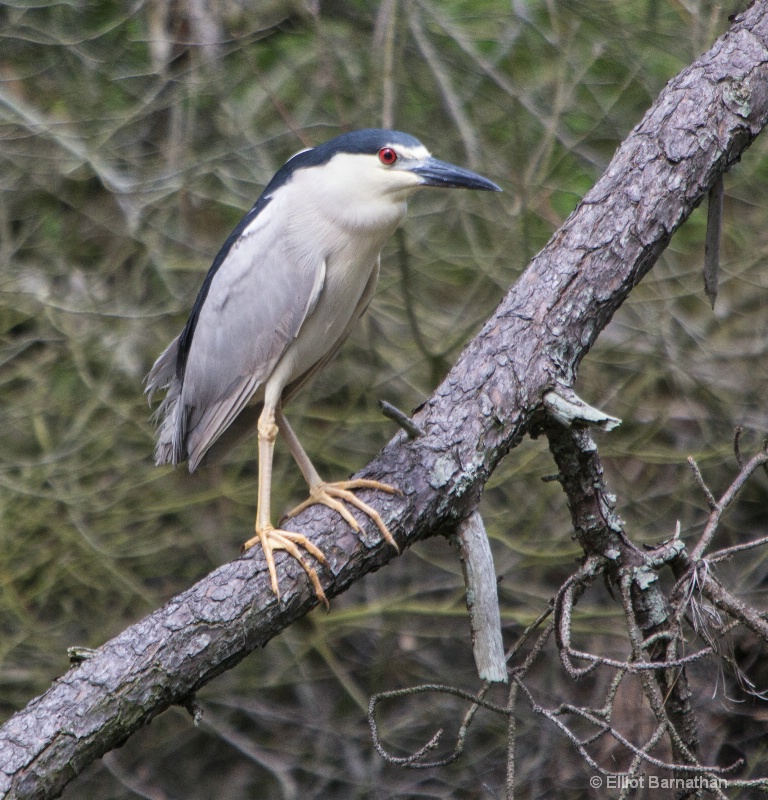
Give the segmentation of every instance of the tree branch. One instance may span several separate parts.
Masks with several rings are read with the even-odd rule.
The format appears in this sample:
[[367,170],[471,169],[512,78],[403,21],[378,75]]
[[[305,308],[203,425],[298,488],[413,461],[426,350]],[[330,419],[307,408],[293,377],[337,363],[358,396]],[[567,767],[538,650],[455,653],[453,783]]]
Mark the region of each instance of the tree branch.
[[[523,438],[547,390],[572,386],[581,360],[624,299],[656,261],[674,233],[767,123],[768,113],[768,9],[762,0],[751,6],[704,56],[673,79],[617,152],[608,169],[503,300],[498,309],[414,419],[425,435],[410,440],[402,430],[360,475],[386,481],[402,488],[403,497],[368,496],[404,548],[422,538],[450,531],[475,508],[486,481],[505,454]],[[309,611],[317,603],[300,567],[285,556],[278,559],[284,602],[276,604],[260,551],[225,565],[99,649],[95,655],[68,672],[0,729],[0,791],[7,798],[52,798],[88,764],[116,746],[172,704],[187,702],[195,691]],[[320,575],[329,598],[389,561],[395,554],[369,525],[360,539],[327,510],[311,508],[292,524],[326,552],[332,569]]]

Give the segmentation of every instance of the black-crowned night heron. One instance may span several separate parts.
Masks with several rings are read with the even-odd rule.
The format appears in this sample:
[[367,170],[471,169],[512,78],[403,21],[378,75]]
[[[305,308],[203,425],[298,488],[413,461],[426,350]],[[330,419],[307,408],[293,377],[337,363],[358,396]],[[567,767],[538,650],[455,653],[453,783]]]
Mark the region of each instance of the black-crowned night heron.
[[147,393],[169,389],[156,415],[159,420],[155,456],[157,465],[188,460],[190,473],[202,462],[222,454],[247,434],[257,430],[259,448],[256,535],[244,543],[244,549],[261,542],[276,596],[279,592],[273,550],[284,549],[301,563],[321,600],[327,602],[315,571],[303,558],[300,547],[326,565],[324,554],[303,535],[275,528],[271,522],[270,500],[273,452],[277,435],[280,431],[309,486],[310,497],[287,515],[291,516],[311,504],[322,503],[336,510],[357,532],[361,529],[344,502],[373,519],[385,539],[397,549],[394,539],[376,511],[352,493],[361,487],[395,493],[395,488],[377,481],[357,480],[326,483],[319,476],[283,414],[282,408],[336,353],[371,300],[378,278],[381,249],[406,214],[407,199],[423,186],[450,187],[500,191],[494,183],[470,171],[434,159],[417,139],[401,132],[371,129],[343,134],[315,148],[296,154],[277,172],[255,204],[226,240],[205,278],[185,328],[157,360],[147,378]]

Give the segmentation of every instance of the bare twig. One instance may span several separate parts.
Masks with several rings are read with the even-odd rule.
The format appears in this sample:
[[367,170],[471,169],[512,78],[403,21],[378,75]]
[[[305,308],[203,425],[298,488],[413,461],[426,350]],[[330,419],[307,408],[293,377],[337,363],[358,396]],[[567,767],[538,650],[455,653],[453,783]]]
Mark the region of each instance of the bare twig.
[[402,411],[386,401],[378,400],[379,407],[383,415],[395,422],[404,430],[410,439],[414,439],[424,434],[424,430],[417,425]]
[[395,74],[395,53],[396,39],[395,35],[398,12],[398,0],[384,0],[380,6],[377,19],[377,28],[383,28],[383,32],[380,38],[383,55],[382,74],[382,127],[386,129],[395,128],[395,93],[396,87]]
[[744,464],[740,443],[741,438],[743,431],[743,427],[740,425],[735,428],[733,444],[734,454],[739,468],[743,468]]
[[[426,434],[412,441],[401,432],[360,475],[404,486],[404,495],[370,499],[404,545],[441,532],[472,510],[495,467],[529,430],[543,394],[555,385],[573,385],[582,358],[633,288],[647,274],[676,231],[703,199],[714,178],[732,165],[768,122],[768,8],[762,1],[751,5],[705,56],[669,82],[656,103],[619,148],[608,169],[532,263],[415,418]],[[170,705],[191,694],[312,609],[314,600],[301,569],[279,557],[283,601],[279,606],[271,592],[262,558],[253,554],[226,565],[102,647],[96,655],[66,673],[49,691],[7,721],[0,732],[0,790],[19,798],[52,798],[86,765],[126,739]],[[650,568],[643,554],[629,543],[594,460],[584,448],[563,446],[562,456],[573,461],[568,470],[560,463],[580,540],[588,555],[605,559],[605,573],[615,578],[621,563],[637,623],[637,653],[653,631],[658,588],[653,582],[640,586],[634,567]],[[362,543],[322,509],[314,509],[291,522],[333,557],[333,571],[321,575],[328,594],[341,592],[364,574],[380,568],[394,556],[371,529],[363,532]],[[556,626],[551,621],[535,642],[525,668],[541,655]],[[749,104],[728,102],[722,92],[731,86],[749,94]],[[692,132],[695,147],[677,146]],[[585,467],[585,481],[575,477]],[[704,536],[701,552],[710,545]]]
[[421,14],[414,7],[408,16],[408,20],[411,33],[425,61],[431,70],[447,110],[454,122],[463,142],[468,163],[473,168],[478,168],[480,148],[475,128],[464,110],[462,101],[452,85],[451,80],[440,58],[436,49],[429,40],[421,24]]
[[507,672],[501,632],[501,622],[495,569],[486,531],[481,514],[476,510],[459,524],[456,535],[466,588],[466,601],[469,614],[474,658],[481,679],[493,682],[507,682]]
[[517,731],[515,710],[516,710],[518,691],[518,683],[516,680],[511,682],[509,689],[507,707],[509,714],[508,720],[507,743],[507,765],[505,787],[505,794],[506,800],[514,800],[516,752]]
[[[702,559],[704,553],[709,546],[717,531],[723,513],[731,504],[745,483],[757,469],[768,462],[768,451],[763,449],[750,459],[744,466],[720,499],[710,506],[711,512],[703,533],[698,543],[689,556],[694,563]],[[712,495],[706,487],[696,467],[694,474],[698,474],[697,481],[705,492],[709,504],[710,500],[715,501]],[[689,459],[690,464],[693,459]]]
[[718,279],[720,263],[720,244],[722,228],[722,224],[724,189],[724,182],[721,174],[715,181],[708,195],[708,203],[707,224],[705,246],[704,273],[704,285],[706,294],[713,309],[714,307],[718,290]]
[[445,758],[430,762],[424,762],[424,757],[438,745],[444,729],[439,729],[423,748],[411,755],[404,757],[395,757],[388,753],[380,743],[375,715],[377,705],[385,700],[431,692],[452,695],[472,702],[471,709],[479,706],[498,714],[509,716],[512,712],[509,708],[490,703],[478,696],[456,687],[435,684],[428,684],[376,694],[370,698],[368,718],[374,744],[378,752],[390,763],[421,769],[447,765],[457,760],[463,752],[468,725],[466,722],[461,726],[453,752]]
[[736,554],[760,547],[768,545],[768,535],[755,540],[738,545],[736,545],[713,552],[706,560],[709,564],[713,564],[730,559]]
[[704,480],[696,461],[690,456],[687,460],[696,481],[699,487],[705,495],[709,509],[713,511],[717,509],[718,505],[716,499],[707,486]]

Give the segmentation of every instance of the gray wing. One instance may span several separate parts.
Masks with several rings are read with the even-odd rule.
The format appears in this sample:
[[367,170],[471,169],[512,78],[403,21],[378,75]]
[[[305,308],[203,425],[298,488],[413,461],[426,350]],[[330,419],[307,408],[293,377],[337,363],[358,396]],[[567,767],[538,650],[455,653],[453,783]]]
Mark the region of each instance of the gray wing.
[[[373,297],[379,274],[379,263],[378,260],[352,317],[338,340],[312,368],[297,378],[285,388],[282,398],[283,405],[287,404],[313,377],[329,363],[347,339],[357,322],[369,305]],[[251,405],[240,413],[233,422],[212,445],[205,455],[202,463],[206,465],[214,463],[225,455],[233,447],[256,431],[261,407]]]
[[303,322],[314,307],[324,282],[325,266],[320,254],[304,253],[292,247],[285,226],[275,223],[280,217],[278,203],[268,205],[241,233],[214,274],[197,320],[182,377],[175,374],[179,343],[178,336],[158,359],[147,380],[147,392],[151,395],[157,388],[168,387],[168,394],[157,412],[159,418],[156,463],[176,463],[188,457],[190,471],[194,470],[208,449],[229,426],[269,377],[286,348],[297,335]]

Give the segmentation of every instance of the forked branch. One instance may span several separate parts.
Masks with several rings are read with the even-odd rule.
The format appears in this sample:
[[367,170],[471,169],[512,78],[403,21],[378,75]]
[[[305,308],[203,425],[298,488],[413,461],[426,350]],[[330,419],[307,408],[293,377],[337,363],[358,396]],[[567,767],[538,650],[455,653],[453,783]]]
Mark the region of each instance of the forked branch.
[[[404,548],[423,538],[448,532],[474,509],[488,479],[501,460],[529,430],[547,391],[572,387],[581,360],[631,290],[652,267],[674,233],[768,122],[768,7],[760,0],[739,16],[711,50],[669,82],[650,110],[617,151],[608,169],[525,272],[413,421],[424,434],[412,440],[402,430],[358,477],[373,478],[400,487],[402,497],[367,497]],[[179,703],[305,614],[316,604],[301,567],[283,558],[277,563],[284,603],[275,603],[261,554],[250,554],[222,567],[105,645],[0,728],[0,793],[9,798],[53,798],[88,764],[116,746],[172,704]],[[310,508],[290,524],[332,555],[331,568],[320,576],[328,598],[393,558],[393,550],[370,525],[359,539],[328,511]],[[603,528],[607,540],[621,542],[632,569],[645,570],[644,561],[610,524]],[[606,567],[617,559],[601,540],[587,554],[606,558]],[[596,511],[612,517],[612,500],[604,494]],[[649,620],[657,608],[642,610]]]

